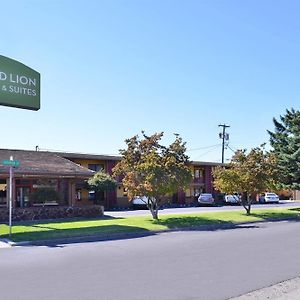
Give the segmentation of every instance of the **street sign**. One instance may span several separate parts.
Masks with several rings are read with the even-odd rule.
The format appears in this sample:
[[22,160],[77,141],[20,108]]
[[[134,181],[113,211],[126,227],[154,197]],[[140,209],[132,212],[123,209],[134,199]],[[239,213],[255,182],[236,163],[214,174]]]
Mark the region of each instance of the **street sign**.
[[1,162],[4,166],[8,166],[17,167],[20,165],[20,161],[18,160],[2,160],[2,162]]

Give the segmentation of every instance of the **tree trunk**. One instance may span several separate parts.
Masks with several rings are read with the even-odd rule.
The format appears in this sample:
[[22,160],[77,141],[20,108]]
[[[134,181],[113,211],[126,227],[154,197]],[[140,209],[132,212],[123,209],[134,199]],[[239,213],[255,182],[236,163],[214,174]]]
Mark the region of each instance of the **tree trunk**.
[[249,215],[251,214],[251,207],[252,201],[249,195],[247,194],[249,193],[244,193],[246,194],[242,195],[242,205],[246,211],[246,214]]
[[250,215],[251,213],[251,205],[248,205],[248,208],[247,206],[246,211],[247,215]]
[[158,220],[158,211],[156,210],[151,210],[151,213],[154,220]]
[[154,220],[158,220],[158,207],[157,198],[153,197],[149,197],[148,203],[148,207],[151,213]]

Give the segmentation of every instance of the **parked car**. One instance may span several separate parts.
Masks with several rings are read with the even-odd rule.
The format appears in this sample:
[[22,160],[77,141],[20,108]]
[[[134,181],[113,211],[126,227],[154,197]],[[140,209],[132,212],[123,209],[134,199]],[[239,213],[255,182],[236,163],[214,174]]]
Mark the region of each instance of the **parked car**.
[[212,195],[213,194],[207,193],[201,193],[198,198],[198,204],[201,205],[214,205],[215,200],[214,199]]
[[278,195],[272,192],[265,192],[267,193],[263,193],[259,198],[259,203],[277,203],[279,202],[279,198]]
[[227,194],[224,196],[224,200],[225,204],[236,204],[240,203],[240,199],[237,195]]
[[145,196],[139,196],[135,197],[131,202],[131,206],[135,209],[142,208],[147,208],[148,198]]

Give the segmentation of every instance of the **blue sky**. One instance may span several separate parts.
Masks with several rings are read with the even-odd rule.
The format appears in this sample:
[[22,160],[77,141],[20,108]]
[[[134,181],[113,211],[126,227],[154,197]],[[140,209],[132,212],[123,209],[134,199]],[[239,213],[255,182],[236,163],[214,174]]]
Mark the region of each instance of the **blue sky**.
[[[164,144],[173,141],[173,133],[179,133],[186,142],[188,149],[199,149],[188,152],[191,159],[205,161],[221,161],[221,150],[218,124],[225,123],[229,125],[230,145],[232,149],[251,148],[268,141],[267,129],[273,130],[272,118],[284,114],[286,108],[299,109],[300,83],[300,36],[299,1],[253,0],[234,1],[200,0],[113,0],[101,1],[35,0],[1,1],[1,17],[0,54],[18,60],[40,72],[42,77],[41,109],[37,112],[13,108],[1,107],[0,116],[2,127],[1,148],[32,149],[37,145],[42,149],[47,149],[104,154],[118,154],[118,150],[125,147],[124,139],[144,131],[148,134],[161,131],[165,132]],[[229,148],[225,154],[226,159],[230,158],[233,152]]]

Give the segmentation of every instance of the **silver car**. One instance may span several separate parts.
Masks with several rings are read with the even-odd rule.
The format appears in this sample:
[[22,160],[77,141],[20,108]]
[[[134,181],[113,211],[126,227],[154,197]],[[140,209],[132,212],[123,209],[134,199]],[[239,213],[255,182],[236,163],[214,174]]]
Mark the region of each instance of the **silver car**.
[[240,200],[238,196],[237,195],[227,194],[226,196],[225,194],[224,200],[226,204],[236,204],[240,203]]
[[201,193],[198,198],[198,203],[204,205],[214,205],[214,199],[212,195],[213,194],[207,193]]
[[136,198],[135,196],[133,200],[132,198],[131,204],[132,208],[147,208],[148,200],[149,199],[145,196],[137,196]]

